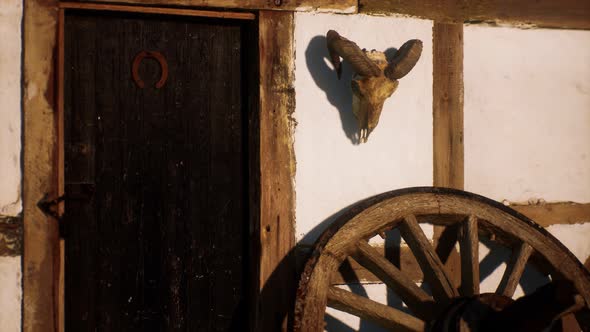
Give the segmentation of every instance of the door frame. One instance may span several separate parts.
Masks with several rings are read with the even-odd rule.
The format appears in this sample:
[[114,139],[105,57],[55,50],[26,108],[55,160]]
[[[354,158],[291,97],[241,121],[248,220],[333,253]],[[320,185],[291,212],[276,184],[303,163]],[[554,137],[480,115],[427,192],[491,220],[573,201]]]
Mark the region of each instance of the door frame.
[[[40,199],[58,197],[64,193],[64,153],[63,116],[64,19],[66,9],[111,11],[253,20],[253,26],[244,37],[248,42],[258,46],[250,48],[245,55],[251,64],[246,75],[249,134],[248,142],[249,194],[249,286],[250,298],[249,313],[252,331],[276,331],[277,326],[287,327],[294,298],[296,279],[293,249],[295,244],[294,223],[294,190],[293,181],[295,166],[293,147],[294,72],[293,13],[289,11],[254,10],[229,12],[224,11],[102,4],[61,2],[57,0],[25,0],[23,81],[24,85],[23,116],[23,138],[24,142],[23,163],[23,331],[64,331],[64,241],[60,239],[58,221],[42,213],[38,206]],[[64,207],[61,203],[57,208],[58,215],[63,213]],[[276,316],[277,309],[284,314]]]

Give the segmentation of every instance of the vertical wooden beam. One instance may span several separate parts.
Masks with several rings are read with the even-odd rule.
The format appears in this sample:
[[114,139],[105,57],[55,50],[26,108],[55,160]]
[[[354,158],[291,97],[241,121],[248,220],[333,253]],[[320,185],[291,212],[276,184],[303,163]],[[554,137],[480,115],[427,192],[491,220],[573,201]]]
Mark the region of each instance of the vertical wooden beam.
[[24,4],[24,66],[23,127],[24,133],[23,194],[24,242],[23,275],[23,331],[57,331],[58,325],[56,282],[55,278],[58,274],[59,252],[58,226],[56,221],[44,215],[37,207],[37,202],[45,196],[53,197],[57,194],[56,185],[56,126],[54,88],[55,78],[53,74],[55,69],[54,54],[56,42],[56,32],[58,17],[57,0],[26,0]]
[[[463,78],[463,24],[451,24],[435,22],[433,28],[433,152],[434,186],[464,189],[464,156],[463,133],[463,95],[464,91]],[[438,253],[441,254],[439,248],[453,248],[456,240],[456,230],[435,225],[434,232],[434,243]],[[454,283],[458,286],[460,279],[460,259],[456,250],[450,250],[448,258],[441,257]]]
[[434,134],[434,185],[459,189],[464,189],[464,157],[463,134],[463,25],[457,24],[435,23],[433,29],[433,104]]
[[296,280],[293,249],[295,244],[294,223],[294,195],[293,178],[295,170],[295,161],[292,138],[293,124],[291,118],[294,108],[294,33],[293,12],[261,11],[259,17],[260,95],[260,216],[260,284],[261,290],[257,315],[258,327],[255,331],[277,331],[286,330],[293,304]]

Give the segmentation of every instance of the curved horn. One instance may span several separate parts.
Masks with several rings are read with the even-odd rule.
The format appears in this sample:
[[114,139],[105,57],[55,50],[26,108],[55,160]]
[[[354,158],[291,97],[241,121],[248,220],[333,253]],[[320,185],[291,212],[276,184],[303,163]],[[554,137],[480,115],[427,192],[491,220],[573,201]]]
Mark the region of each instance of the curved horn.
[[413,69],[420,57],[423,48],[422,41],[417,39],[413,39],[408,41],[401,46],[393,58],[389,63],[384,72],[385,76],[392,80],[396,80],[405,76]]
[[340,57],[349,62],[352,66],[355,72],[363,76],[377,76],[381,75],[381,71],[377,65],[365,55],[365,54],[357,45],[357,44],[341,36],[335,30],[330,30],[327,34],[327,45],[330,55],[330,59],[336,70],[340,80],[341,72],[341,68]]

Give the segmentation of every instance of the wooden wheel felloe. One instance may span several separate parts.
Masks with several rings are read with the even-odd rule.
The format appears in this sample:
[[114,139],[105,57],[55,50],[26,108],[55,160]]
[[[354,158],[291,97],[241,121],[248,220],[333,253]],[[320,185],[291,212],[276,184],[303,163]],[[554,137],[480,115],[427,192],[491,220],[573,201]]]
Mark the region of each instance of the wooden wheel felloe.
[[[477,330],[477,327],[498,328],[510,323],[514,329],[520,323],[525,324],[527,319],[545,321],[538,324],[550,324],[551,320],[573,311],[580,326],[586,331],[589,325],[590,274],[568,249],[541,227],[517,212],[501,204],[481,196],[457,190],[425,187],[392,191],[361,201],[341,215],[319,238],[301,276],[295,311],[294,331],[323,332],[325,311],[327,306],[346,312],[395,331],[422,331],[429,330],[464,331]],[[330,281],[346,257],[352,258],[375,275],[402,299],[410,313],[402,311],[334,286]],[[367,243],[369,239],[390,229],[398,229],[418,262],[432,295],[423,290],[406,274]],[[479,242],[484,238],[510,248],[512,253],[501,281],[494,294],[480,294],[479,257]],[[420,223],[449,226],[456,230],[461,264],[461,280],[459,285],[454,284],[431,243],[422,230]],[[514,302],[512,298],[527,263],[550,277],[553,282]],[[532,309],[544,311],[541,318],[529,313]]]

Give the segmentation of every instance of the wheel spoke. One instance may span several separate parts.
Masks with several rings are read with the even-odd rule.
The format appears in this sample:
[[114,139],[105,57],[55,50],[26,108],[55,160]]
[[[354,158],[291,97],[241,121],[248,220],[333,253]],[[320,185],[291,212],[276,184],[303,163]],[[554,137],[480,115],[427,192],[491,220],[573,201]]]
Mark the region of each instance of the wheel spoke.
[[365,241],[360,241],[357,245],[357,249],[353,256],[356,261],[370,271],[382,281],[390,288],[398,294],[411,311],[421,318],[428,320],[434,319],[433,300],[429,295],[416,285],[414,281],[401,271],[385,257],[381,255]]
[[562,331],[566,332],[575,331],[581,331],[581,328],[577,320],[575,315],[570,313],[561,318],[561,322],[557,323],[562,326],[561,327]]
[[501,281],[495,293],[509,297],[513,296],[517,286],[524,271],[527,262],[532,252],[533,248],[527,243],[523,242],[516,250],[513,250],[505,271]]
[[434,243],[435,251],[441,261],[445,266],[456,252],[455,246],[458,241],[457,235],[460,223],[454,225],[440,226],[434,226]]
[[431,287],[434,298],[438,301],[446,303],[452,298],[458,296],[457,290],[453,286],[450,280],[444,269],[443,265],[423,231],[419,225],[414,215],[408,215],[400,225],[400,231],[403,237],[408,244],[417,260],[424,274],[424,277]]
[[425,322],[415,317],[393,308],[336,287],[331,287],[328,291],[328,306],[376,323],[386,328],[398,331],[425,331]]
[[479,294],[479,243],[477,218],[472,214],[463,225],[460,240],[461,272],[461,295],[468,296]]

